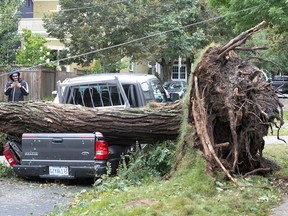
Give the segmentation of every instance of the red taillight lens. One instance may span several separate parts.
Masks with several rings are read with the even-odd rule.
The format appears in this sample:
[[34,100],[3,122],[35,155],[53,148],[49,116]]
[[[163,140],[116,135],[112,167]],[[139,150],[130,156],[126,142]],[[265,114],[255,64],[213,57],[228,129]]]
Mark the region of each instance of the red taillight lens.
[[108,159],[109,152],[108,147],[108,143],[106,141],[102,140],[96,140],[95,145],[95,158],[99,160],[104,160]]
[[4,147],[4,149],[3,154],[10,165],[11,166],[13,167],[18,162],[15,157],[11,151],[9,147],[9,144],[6,144]]

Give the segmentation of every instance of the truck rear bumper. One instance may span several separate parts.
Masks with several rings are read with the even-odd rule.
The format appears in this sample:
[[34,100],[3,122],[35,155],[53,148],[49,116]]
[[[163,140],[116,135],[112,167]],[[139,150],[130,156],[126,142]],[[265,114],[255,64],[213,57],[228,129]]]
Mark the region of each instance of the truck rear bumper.
[[48,179],[67,179],[88,178],[94,178],[97,176],[101,176],[101,175],[106,173],[106,161],[97,161],[94,166],[65,166],[68,167],[68,174],[66,175],[53,175],[49,174],[49,166],[47,165],[14,165],[13,168],[14,172],[20,177],[26,178],[33,177],[38,177]]

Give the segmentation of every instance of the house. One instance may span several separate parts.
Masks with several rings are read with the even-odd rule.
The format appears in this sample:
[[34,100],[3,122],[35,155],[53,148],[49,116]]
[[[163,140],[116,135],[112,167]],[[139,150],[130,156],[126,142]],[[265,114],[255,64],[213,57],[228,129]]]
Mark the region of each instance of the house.
[[[22,9],[20,10],[22,19],[19,21],[18,34],[22,35],[23,33],[23,29],[27,29],[31,30],[33,34],[39,34],[44,37],[47,41],[47,42],[46,46],[50,49],[52,53],[56,53],[56,54],[60,52],[64,49],[64,45],[56,38],[53,38],[49,37],[47,32],[43,25],[44,24],[43,19],[45,15],[55,11],[59,10],[59,0],[24,0],[24,4]],[[73,66],[75,65],[69,65],[65,66],[65,71],[69,72],[73,71]],[[51,60],[55,60],[57,59],[53,59]]]

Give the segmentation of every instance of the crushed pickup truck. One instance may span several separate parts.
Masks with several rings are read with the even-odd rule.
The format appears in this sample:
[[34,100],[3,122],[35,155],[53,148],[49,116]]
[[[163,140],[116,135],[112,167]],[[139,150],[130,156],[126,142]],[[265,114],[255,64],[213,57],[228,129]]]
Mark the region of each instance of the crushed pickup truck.
[[107,164],[109,164],[110,174],[115,174],[122,155],[126,154],[130,151],[133,151],[132,146],[108,145],[100,131],[95,133],[73,133],[69,134],[55,133],[26,133],[22,135],[21,143],[10,139],[4,147],[4,154],[8,162],[18,176],[26,178],[33,177],[38,177],[48,179],[64,179],[87,178],[94,178],[103,174],[106,174],[108,169]]
[[[9,140],[4,147],[4,154],[7,160],[17,175],[24,178],[37,177],[48,179],[65,179],[88,178],[94,178],[108,172],[108,174],[115,174],[122,156],[134,151],[139,143],[108,143],[104,138],[101,132],[89,133],[24,133],[21,140]],[[103,109],[106,108],[117,108],[138,107],[145,106],[148,102],[153,101],[163,102],[167,100],[167,95],[159,81],[154,75],[136,74],[95,74],[69,79],[58,83],[57,95],[54,102],[64,104],[71,104]]]

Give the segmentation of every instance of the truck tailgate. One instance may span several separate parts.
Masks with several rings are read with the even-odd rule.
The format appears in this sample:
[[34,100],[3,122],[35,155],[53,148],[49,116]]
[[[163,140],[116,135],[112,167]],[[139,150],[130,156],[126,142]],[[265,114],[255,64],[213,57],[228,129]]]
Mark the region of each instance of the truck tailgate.
[[94,161],[95,152],[94,148],[95,142],[95,134],[91,133],[52,133],[24,133],[22,136],[22,152],[21,163],[22,165],[35,164],[42,165],[49,164],[53,164],[53,162],[57,162],[58,165],[60,161],[64,163],[69,161],[70,165],[74,161],[79,163],[81,161]]

